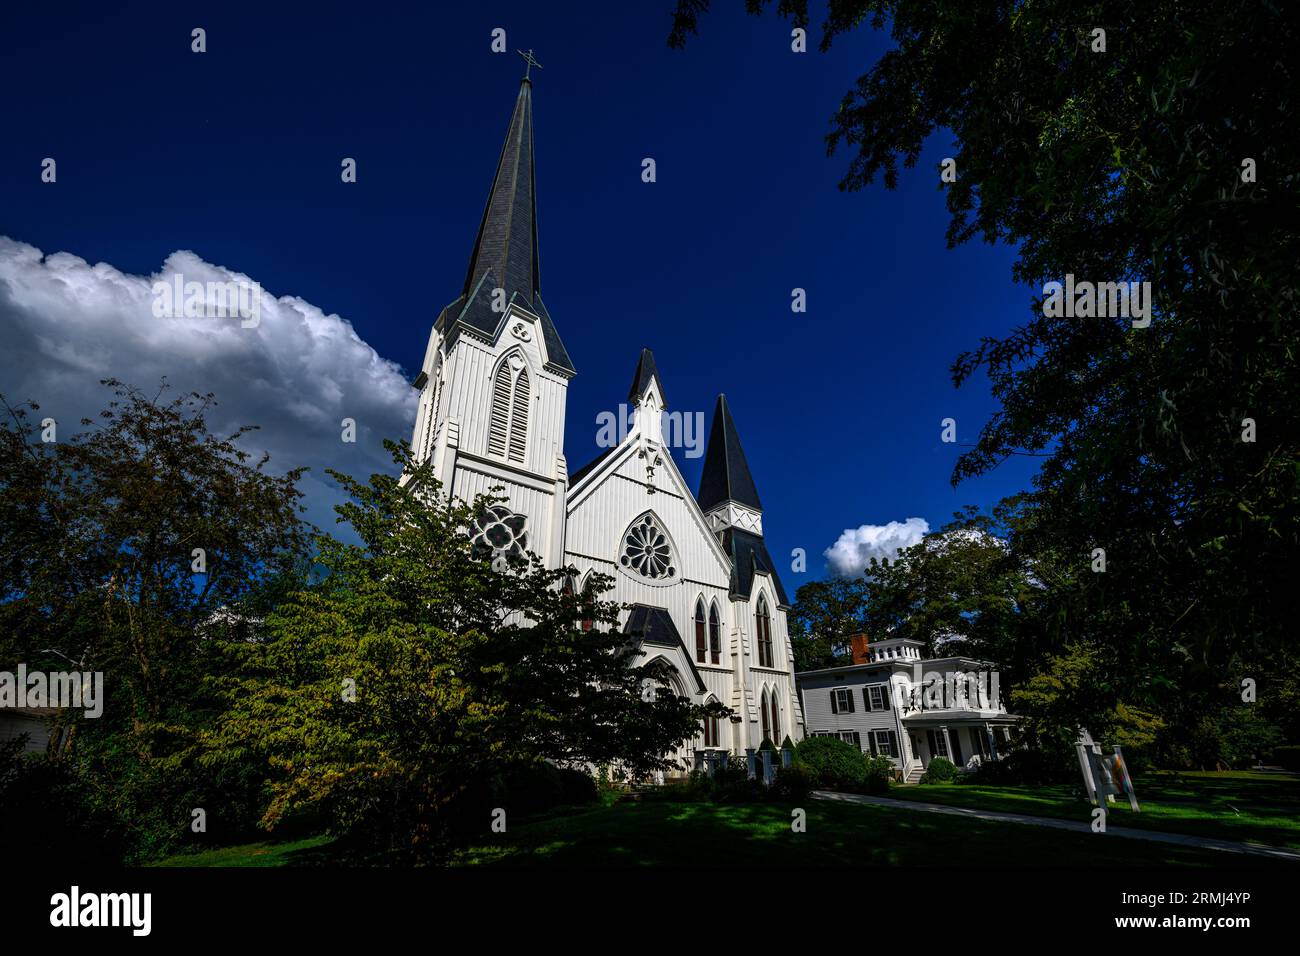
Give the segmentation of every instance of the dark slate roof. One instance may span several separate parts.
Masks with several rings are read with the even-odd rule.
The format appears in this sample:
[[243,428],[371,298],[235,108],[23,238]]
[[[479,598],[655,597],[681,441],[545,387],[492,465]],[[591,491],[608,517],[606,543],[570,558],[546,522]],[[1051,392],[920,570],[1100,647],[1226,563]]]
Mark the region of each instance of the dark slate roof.
[[698,692],[703,693],[707,689],[696,666],[670,615],[665,609],[641,604],[632,604],[628,620],[624,627],[624,633],[636,639],[638,644],[681,649],[695,679]]
[[618,446],[607,449],[590,462],[575,472],[571,473],[569,477],[569,483],[570,487],[574,486],[614,452]]
[[531,81],[523,80],[472,251],[461,295],[444,309],[436,324],[451,339],[463,326],[491,340],[503,316],[492,310],[492,293],[495,288],[505,289],[507,300],[538,316],[551,366],[570,375],[576,372],[540,295],[532,118]]
[[732,560],[732,572],[730,590],[733,596],[747,599],[750,595],[755,572],[766,572],[771,575],[779,604],[788,608],[789,602],[773,561],[767,550],[762,537],[734,527],[724,530],[721,544]]
[[729,499],[761,511],[762,507],[739,439],[737,430],[724,395],[719,395],[714,415],[697,499],[701,509],[706,512]]
[[508,294],[521,291],[530,299],[540,289],[533,152],[531,83],[525,79],[521,84],[514,110],[474,245],[462,293],[468,297],[486,271],[493,270]]
[[667,405],[666,393],[657,369],[653,354],[649,348],[643,348],[641,353],[628,396],[628,402],[634,402],[642,396],[649,387],[652,381],[657,383],[660,396],[666,408]]

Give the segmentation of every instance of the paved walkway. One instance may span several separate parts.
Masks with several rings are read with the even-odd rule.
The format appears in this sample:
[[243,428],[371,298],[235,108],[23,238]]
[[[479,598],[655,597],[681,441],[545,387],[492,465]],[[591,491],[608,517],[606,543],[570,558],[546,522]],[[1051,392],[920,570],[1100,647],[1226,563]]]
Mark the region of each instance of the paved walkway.
[[[811,794],[815,799],[830,800],[916,810],[992,821],[1035,825],[1083,833],[1093,833],[1089,822],[1067,820],[906,800],[900,800],[875,796],[824,791],[815,791]],[[1273,847],[1261,844],[1239,842],[1157,831],[1108,825],[1104,835],[1121,837],[1253,855],[1300,862],[1300,851]]]

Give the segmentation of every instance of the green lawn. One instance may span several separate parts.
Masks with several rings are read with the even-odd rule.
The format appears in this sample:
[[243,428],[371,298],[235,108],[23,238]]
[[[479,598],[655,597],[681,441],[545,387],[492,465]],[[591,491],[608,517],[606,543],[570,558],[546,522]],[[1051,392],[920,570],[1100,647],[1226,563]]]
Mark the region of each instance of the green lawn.
[[[1231,772],[1157,772],[1139,776],[1133,783],[1142,812],[1135,814],[1121,798],[1110,809],[1108,824],[1300,849],[1300,775],[1235,771]],[[893,798],[1083,821],[1090,820],[1092,806],[1077,795],[1074,785],[1035,787],[1001,787],[954,783],[946,785],[919,785],[893,788],[889,795]]]
[[[771,804],[717,804],[650,801],[565,809],[533,820],[512,821],[507,834],[485,836],[452,856],[453,865],[695,865],[715,862],[730,865],[1117,865],[1179,864],[1196,865],[1259,865],[1260,858],[1007,823],[998,823],[919,813],[900,807],[832,803],[806,800],[807,832],[795,833],[790,830],[790,808]],[[1152,773],[1134,781],[1143,812],[1135,814],[1124,804],[1112,808],[1110,824],[1300,849],[1300,774],[1226,773]],[[1091,806],[1076,796],[1073,787],[999,787],[953,784],[899,787],[890,791],[893,798],[1083,821],[1089,821]],[[285,842],[264,842],[175,856],[157,866],[325,866],[351,863],[324,836]]]
[[[1261,861],[1239,855],[1013,824],[995,823],[914,812],[901,808],[808,801],[806,833],[791,832],[791,808],[772,804],[722,804],[647,802],[567,810],[510,826],[506,834],[486,835],[454,856],[453,865],[687,866],[717,864],[729,866],[922,865],[1082,865],[1093,866],[1177,864],[1195,866],[1258,865]],[[169,858],[161,866],[291,866],[336,864],[324,837],[290,843],[262,843]]]
[[330,850],[331,838],[324,836],[314,836],[303,839],[284,842],[260,842],[172,856],[151,865],[162,867],[277,867],[311,865],[333,862]]

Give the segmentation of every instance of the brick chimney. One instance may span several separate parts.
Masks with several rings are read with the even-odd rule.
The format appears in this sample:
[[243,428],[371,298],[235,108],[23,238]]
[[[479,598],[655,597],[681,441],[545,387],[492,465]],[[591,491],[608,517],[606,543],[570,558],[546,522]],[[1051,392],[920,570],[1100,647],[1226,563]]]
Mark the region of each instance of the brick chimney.
[[868,636],[864,633],[850,635],[851,660],[854,665],[869,663],[870,658],[869,651],[869,641]]

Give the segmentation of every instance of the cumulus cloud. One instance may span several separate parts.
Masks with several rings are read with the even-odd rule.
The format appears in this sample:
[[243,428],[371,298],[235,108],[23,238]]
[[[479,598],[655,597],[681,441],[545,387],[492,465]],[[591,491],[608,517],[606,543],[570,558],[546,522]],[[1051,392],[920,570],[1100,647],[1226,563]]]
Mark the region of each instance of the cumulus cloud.
[[[275,296],[259,288],[256,325],[235,317],[155,317],[154,285],[182,275],[184,282],[253,284],[254,278],[205,261],[190,251],[176,251],[150,276],[129,275],[105,263],[91,264],[66,252],[46,255],[33,246],[0,236],[0,390],[11,403],[34,400],[59,423],[59,438],[75,433],[83,417],[94,417],[109,397],[99,380],[112,377],[150,391],[165,376],[174,394],[214,392],[218,405],[208,418],[214,433],[226,434],[245,424],[260,426],[243,440],[249,452],[270,452],[272,469],[281,471],[304,465],[311,469],[300,486],[306,494],[307,517],[325,529],[335,528],[332,507],[341,497],[325,466],[361,477],[393,467],[381,441],[386,438],[409,438],[417,400],[399,366],[375,353],[346,320],[293,295]],[[356,420],[356,443],[341,442],[343,418]]]
[[844,530],[834,545],[823,551],[832,572],[840,577],[856,577],[862,574],[871,558],[894,560],[900,550],[918,543],[929,530],[928,521],[919,517],[911,517],[902,522],[894,521],[881,525],[865,524],[858,527]]

